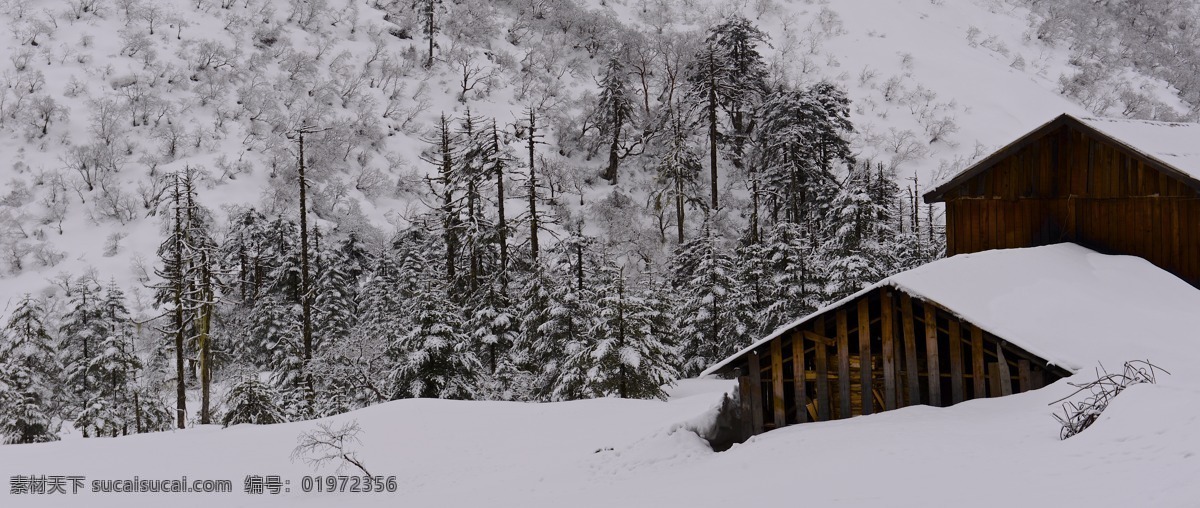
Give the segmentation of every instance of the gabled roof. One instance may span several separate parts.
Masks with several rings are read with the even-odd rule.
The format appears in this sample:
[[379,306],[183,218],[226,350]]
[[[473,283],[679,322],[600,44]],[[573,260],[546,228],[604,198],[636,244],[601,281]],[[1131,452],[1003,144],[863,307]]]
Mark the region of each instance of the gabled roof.
[[940,202],[946,192],[962,184],[971,178],[989,169],[1001,160],[1013,154],[1031,142],[1044,136],[1064,125],[1069,125],[1093,137],[1118,147],[1139,159],[1144,163],[1184,182],[1200,192],[1200,124],[1105,118],[1077,117],[1067,114],[1062,114],[988,156],[937,186],[922,197],[926,203]]
[[1200,291],[1139,257],[1105,255],[1074,244],[1066,243],[1031,248],[995,250],[952,256],[887,278],[851,296],[789,324],[725,360],[707,369],[702,375],[717,373],[745,354],[811,320],[880,287],[890,287],[936,304],[966,321],[1052,364],[1073,371],[1096,366],[1097,361],[1111,367],[1132,359],[1148,359],[1164,362],[1186,350],[1200,351],[1196,343],[1200,323]]

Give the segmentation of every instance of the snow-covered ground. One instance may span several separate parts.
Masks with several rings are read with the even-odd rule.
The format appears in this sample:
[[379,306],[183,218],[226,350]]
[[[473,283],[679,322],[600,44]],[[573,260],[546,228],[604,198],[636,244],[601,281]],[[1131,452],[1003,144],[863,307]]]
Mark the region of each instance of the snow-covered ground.
[[[1181,376],[1163,376],[1157,385],[1138,385],[1121,394],[1090,430],[1061,442],[1049,403],[1074,390],[1065,383],[1005,398],[978,400],[943,409],[919,406],[842,421],[804,424],[770,432],[717,454],[683,424],[706,419],[730,382],[690,379],[677,386],[669,402],[602,400],[541,404],[407,400],[388,403],[331,419],[335,421],[357,420],[362,428],[358,457],[373,474],[397,476],[396,494],[304,493],[298,489],[302,475],[336,474],[332,468],[317,471],[289,458],[298,435],[316,428],[315,421],[265,426],[215,427],[111,439],[94,439],[0,447],[1,498],[5,506],[326,506],[717,507],[743,505],[866,506],[1193,506],[1200,497],[1200,387]],[[151,478],[232,479],[233,494],[145,494],[9,495],[9,476],[32,474],[83,475],[90,482],[97,479]],[[242,493],[244,475],[272,475],[291,481],[291,493],[254,495]]]

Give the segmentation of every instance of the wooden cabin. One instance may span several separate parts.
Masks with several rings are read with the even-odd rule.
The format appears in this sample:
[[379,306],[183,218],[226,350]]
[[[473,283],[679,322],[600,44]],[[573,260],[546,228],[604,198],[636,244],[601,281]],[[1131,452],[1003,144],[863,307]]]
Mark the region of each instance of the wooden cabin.
[[1200,291],[1174,275],[1139,257],[1106,255],[1070,242],[1029,248],[992,250],[948,257],[890,277],[785,326],[706,370],[703,374],[738,379],[737,395],[727,401],[715,430],[706,436],[717,450],[764,431],[798,423],[842,419],[915,405],[948,406],[972,399],[996,397],[1034,390],[1078,371],[1140,358],[1163,358],[1163,352],[1185,350],[1195,343],[1195,330],[1200,329]]
[[1140,256],[1197,287],[1200,281],[1200,125],[1116,119],[1078,118],[1064,114],[1028,133],[924,195],[925,203],[945,202],[947,255],[997,249],[1036,246],[1071,241],[1103,253]]
[[[704,375],[735,377],[739,380],[739,417],[732,441],[791,424],[847,418],[914,405],[947,406],[975,398],[994,397],[1036,389],[1071,373],[1068,369],[1022,348],[1019,342],[993,332],[1005,326],[973,305],[957,305],[953,293],[941,300],[929,296],[953,290],[946,281],[969,281],[972,272],[985,277],[1001,271],[995,261],[964,258],[945,259],[892,277],[788,325],[706,371]],[[1004,283],[980,289],[983,297],[1007,294],[1030,281],[1010,277]],[[1028,249],[1013,255],[990,256],[1006,258],[1010,267],[1029,257]]]

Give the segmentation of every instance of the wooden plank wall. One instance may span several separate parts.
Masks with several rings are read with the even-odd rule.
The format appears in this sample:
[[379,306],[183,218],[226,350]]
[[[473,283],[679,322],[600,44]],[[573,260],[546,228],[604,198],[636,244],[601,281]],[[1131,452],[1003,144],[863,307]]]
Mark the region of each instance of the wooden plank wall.
[[1044,361],[965,321],[937,305],[890,288],[882,288],[829,311],[750,352],[743,359],[739,384],[743,410],[753,414],[745,426],[750,435],[791,424],[845,418],[918,404],[944,406],[975,398],[1000,396],[1035,389],[1067,372],[1047,365]]
[[1200,194],[1185,184],[1112,145],[1093,139],[1080,131],[1064,126],[1057,132],[1032,143],[946,194],[947,255],[1003,248],[1029,247],[1071,241],[1101,252],[1140,256],[1200,287]]

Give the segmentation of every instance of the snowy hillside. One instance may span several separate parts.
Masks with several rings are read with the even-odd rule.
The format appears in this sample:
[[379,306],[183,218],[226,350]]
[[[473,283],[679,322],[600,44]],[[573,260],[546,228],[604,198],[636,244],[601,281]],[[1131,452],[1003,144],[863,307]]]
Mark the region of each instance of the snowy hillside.
[[[164,175],[192,164],[208,171],[200,202],[221,214],[224,206],[253,206],[270,214],[294,211],[294,142],[281,135],[315,110],[340,132],[317,179],[316,213],[329,225],[361,231],[364,222],[379,229],[370,237],[379,243],[426,205],[419,177],[436,169],[419,159],[440,114],[461,115],[467,108],[511,126],[532,103],[559,117],[579,116],[595,93],[599,62],[581,46],[576,29],[552,37],[528,27],[534,3],[456,2],[448,5],[435,67],[423,70],[424,46],[415,10],[390,2],[312,2],[319,15],[292,4],[207,0],[8,2],[0,13],[11,34],[0,43],[7,62],[0,111],[0,148],[7,157],[0,171],[6,197],[0,207],[7,228],[0,235],[5,256],[3,301],[10,303],[26,291],[41,291],[59,273],[79,274],[94,268],[102,278],[114,277],[130,290],[141,286],[159,238],[159,216],[149,216],[165,191]],[[1028,9],[998,0],[959,2],[908,0],[868,6],[841,3],[765,1],[742,5],[741,11],[769,35],[763,52],[778,79],[804,83],[829,79],[845,87],[852,102],[853,148],[859,158],[888,162],[902,181],[917,176],[921,188],[1058,113],[1085,110],[1060,94],[1060,77],[1075,74],[1065,42],[1050,46],[1032,38]],[[609,44],[613,24],[667,38],[700,30],[734,8],[723,4],[626,1],[581,5],[580,23],[596,23],[597,44]],[[579,120],[555,121],[545,152],[560,175],[562,191],[606,195],[608,185],[595,179],[604,161],[555,157],[555,140]],[[1156,111],[1169,117],[1188,113],[1163,84],[1131,73],[1130,82],[1180,111]],[[647,190],[631,183],[622,190],[635,196]],[[663,70],[648,69],[652,81],[662,80]],[[464,73],[472,90],[462,93]],[[586,178],[581,188],[567,182]]]

